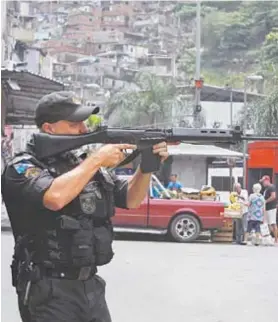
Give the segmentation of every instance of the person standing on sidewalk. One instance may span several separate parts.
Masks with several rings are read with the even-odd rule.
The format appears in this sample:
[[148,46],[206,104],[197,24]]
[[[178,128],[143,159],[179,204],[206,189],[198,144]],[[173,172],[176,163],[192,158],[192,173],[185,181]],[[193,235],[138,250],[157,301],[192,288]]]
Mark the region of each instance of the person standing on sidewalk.
[[273,234],[275,239],[275,243],[278,243],[278,232],[276,220],[277,204],[276,188],[274,184],[271,183],[271,180],[269,176],[265,175],[264,175],[260,181],[265,188],[264,195],[265,200],[266,204],[266,220],[269,226],[269,227]]
[[252,231],[253,230],[254,230],[256,234],[256,239],[255,244],[257,247],[260,243],[261,233],[260,227],[262,223],[263,224],[265,213],[265,200],[261,192],[262,186],[258,183],[257,183],[253,185],[253,192],[249,197],[249,201],[248,205],[249,205],[248,217],[247,232],[245,233],[245,237],[243,243],[243,244],[247,244],[248,243],[248,239]]
[[246,233],[247,229],[247,224],[248,208],[247,203],[248,205],[248,194],[247,190],[241,188],[241,184],[239,183],[235,183],[234,186],[234,190],[237,194],[237,199],[241,206],[241,211],[242,217],[238,219],[237,218],[235,222],[236,226],[236,242],[237,244],[241,244],[243,242],[244,238],[244,234]]

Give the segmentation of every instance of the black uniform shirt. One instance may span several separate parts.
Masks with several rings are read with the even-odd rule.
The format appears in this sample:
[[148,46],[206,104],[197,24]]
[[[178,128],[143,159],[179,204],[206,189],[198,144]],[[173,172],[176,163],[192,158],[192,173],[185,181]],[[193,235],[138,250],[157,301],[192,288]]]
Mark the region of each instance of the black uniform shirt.
[[[54,179],[48,169],[44,169],[39,167],[32,162],[32,160],[21,160],[21,161],[10,164],[7,168],[4,175],[4,184],[2,184],[2,188],[3,198],[7,207],[8,213],[19,213],[16,217],[20,220],[20,211],[23,207],[26,211],[28,209],[30,214],[38,216],[40,210],[46,210],[43,204],[43,198],[44,194],[50,187]],[[126,180],[122,180],[112,173],[111,177],[114,183],[114,192],[115,206],[121,208],[127,209],[127,193],[128,183]],[[13,220],[17,226],[17,219],[11,220],[12,227],[14,225]],[[21,218],[23,222],[28,218]]]
[[[272,184],[266,188],[264,193],[264,197],[266,201],[270,197],[273,192],[277,192],[276,191],[275,185]],[[276,209],[277,205],[277,195],[276,198],[273,200],[267,203],[266,204],[266,210],[269,210]]]

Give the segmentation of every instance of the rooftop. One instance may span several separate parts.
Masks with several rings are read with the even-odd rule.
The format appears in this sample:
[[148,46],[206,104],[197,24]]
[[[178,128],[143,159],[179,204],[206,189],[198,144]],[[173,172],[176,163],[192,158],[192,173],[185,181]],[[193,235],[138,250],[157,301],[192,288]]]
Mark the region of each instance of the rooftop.
[[[206,101],[225,102],[229,102],[230,100],[230,96],[231,90],[225,87],[221,87],[209,85],[203,85],[203,87],[201,90],[201,101]],[[232,89],[232,94],[233,92],[232,98],[234,103],[237,102],[241,103],[244,102],[244,90]],[[260,98],[264,98],[265,96],[266,95],[247,92],[247,100],[257,99]],[[179,89],[186,89],[190,90],[194,95],[195,91],[195,86],[185,85],[177,85],[176,87]]]
[[64,89],[64,84],[60,83],[56,81],[28,71],[18,71],[6,69],[2,69],[1,72],[2,93],[1,106],[1,111],[2,115],[1,120],[2,124],[34,124],[34,114],[36,103],[42,96],[55,91],[59,91]]

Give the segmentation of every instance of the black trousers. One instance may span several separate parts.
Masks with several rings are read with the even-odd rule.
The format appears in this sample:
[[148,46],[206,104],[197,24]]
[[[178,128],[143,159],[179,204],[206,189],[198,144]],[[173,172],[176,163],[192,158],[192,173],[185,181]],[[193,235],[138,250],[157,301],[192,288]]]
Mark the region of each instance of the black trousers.
[[106,284],[104,280],[96,274],[92,279],[86,281],[59,279],[45,277],[41,280],[31,286],[28,306],[24,306],[23,303],[24,291],[18,291],[18,299],[20,314],[23,322],[108,322],[112,322],[105,298],[105,288]]

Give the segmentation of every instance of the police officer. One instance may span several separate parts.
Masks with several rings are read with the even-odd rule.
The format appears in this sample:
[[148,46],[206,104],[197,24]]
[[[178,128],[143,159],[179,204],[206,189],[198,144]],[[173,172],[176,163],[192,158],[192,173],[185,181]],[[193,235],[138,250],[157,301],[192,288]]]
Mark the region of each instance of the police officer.
[[[34,153],[32,139],[26,151],[15,156],[6,167],[2,176],[2,194],[8,212],[15,241],[15,249],[12,267],[13,284],[16,288],[22,320],[30,322],[56,322],[67,321],[90,322],[111,321],[105,298],[105,281],[97,274],[97,267],[109,263],[113,256],[111,218],[114,214],[114,208],[137,208],[145,196],[149,187],[151,173],[143,173],[139,167],[130,182],[121,179],[104,169],[116,166],[125,158],[122,150],[136,148],[129,144],[108,144],[82,159],[74,150],[61,154],[54,158],[39,160]],[[46,95],[37,104],[35,120],[40,131],[52,134],[81,134],[87,132],[83,122],[92,114],[98,113],[99,107],[82,106],[72,92],[61,91]],[[153,153],[159,155],[162,161],[168,157],[167,146],[165,142],[153,146]],[[142,157],[141,166],[144,161]]]

